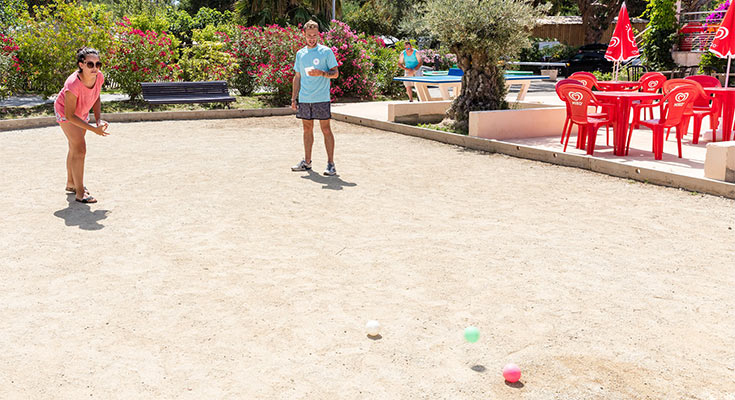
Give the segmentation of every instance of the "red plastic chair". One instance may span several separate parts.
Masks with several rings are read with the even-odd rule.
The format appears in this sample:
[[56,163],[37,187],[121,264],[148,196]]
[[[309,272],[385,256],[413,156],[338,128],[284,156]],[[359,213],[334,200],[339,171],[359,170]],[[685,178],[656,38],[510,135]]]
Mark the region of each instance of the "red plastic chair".
[[[598,128],[603,125],[609,125],[611,122],[608,117],[593,117],[588,114],[588,107],[601,105],[597,100],[591,90],[584,86],[572,84],[561,85],[558,90],[565,99],[571,118],[571,122],[577,124],[580,128],[578,140],[587,140],[587,153],[593,155]],[[564,151],[566,150],[571,132],[571,128],[567,133],[565,140]]]
[[[646,72],[639,80],[640,85],[639,90],[640,92],[651,93],[655,93],[659,92],[662,88],[664,83],[667,79],[662,73],[658,72]],[[636,104],[651,104],[653,100],[641,100],[634,103]],[[653,119],[653,108],[648,108],[650,115],[650,119]],[[634,114],[633,120],[640,119],[640,115],[637,119]],[[636,110],[634,107],[633,111],[635,114]]]
[[[713,141],[717,139],[715,132],[719,124],[719,120],[721,109],[721,105],[718,98],[707,95],[705,91],[705,95],[696,101],[694,105],[694,130],[693,143],[697,145],[701,128],[701,124],[704,116],[710,116],[710,128],[713,132]],[[684,79],[698,82],[703,88],[710,87],[721,87],[720,80],[712,76],[704,75],[693,75]]]
[[[566,112],[566,117],[565,122],[560,141],[560,143],[564,143],[565,136],[571,133],[574,124],[571,120],[571,110],[567,105]],[[582,85],[580,81],[572,79],[565,79],[558,82],[555,87],[556,92],[560,99],[566,104],[567,100],[559,90],[560,87],[567,84],[571,84]],[[608,114],[604,112],[600,113],[591,113],[587,115],[594,118],[608,118]],[[606,133],[608,140],[608,146],[609,144],[609,126],[611,125],[606,125]],[[584,148],[583,146],[580,146],[580,139],[578,135],[578,139],[577,147]]]
[[[641,105],[641,107],[661,107],[661,118],[657,119],[643,120],[638,123],[649,128],[653,131],[653,151],[655,160],[662,160],[664,138],[664,129],[679,126],[686,117],[686,112],[693,107],[694,103],[701,94],[702,88],[692,85],[686,85],[682,86],[677,86],[667,94],[660,102],[647,105]],[[681,136],[682,138],[681,130],[677,129],[678,157],[682,158]],[[633,127],[631,126],[626,147],[626,154],[628,154]]]
[[572,79],[582,82],[582,85],[592,90],[596,86],[597,82],[596,77],[592,74],[588,72],[575,72],[567,78]]
[[[701,129],[701,122],[705,116],[710,116],[710,120],[713,131],[713,141],[716,140],[716,129],[719,124],[719,114],[721,107],[719,100],[715,101],[712,97],[706,94],[701,86],[696,80],[688,79],[671,79],[664,83],[663,92],[667,93],[673,90],[677,87],[685,85],[693,85],[697,87],[701,90],[700,97],[697,102],[692,103],[691,109],[687,110],[686,117],[682,122],[681,127],[677,127],[677,130],[682,129],[682,136],[686,135],[689,124],[689,118],[694,117],[694,128],[693,143],[697,145]],[[667,132],[667,137],[670,132],[670,128]],[[710,101],[713,104],[710,106]]]

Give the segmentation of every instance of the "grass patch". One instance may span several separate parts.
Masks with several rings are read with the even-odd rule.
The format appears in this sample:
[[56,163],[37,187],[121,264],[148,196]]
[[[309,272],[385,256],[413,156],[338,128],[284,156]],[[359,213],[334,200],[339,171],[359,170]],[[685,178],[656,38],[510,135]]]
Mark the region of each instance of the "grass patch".
[[[126,100],[124,101],[111,101],[102,103],[102,113],[117,113],[150,111],[183,111],[190,110],[194,111],[220,109],[228,109],[224,103],[188,104],[155,105],[150,107],[142,100]],[[11,119],[37,117],[54,116],[54,103],[48,103],[29,107],[0,107],[0,120],[5,119]],[[264,95],[244,96],[235,96],[236,100],[230,104],[230,109],[259,109],[273,107],[277,107],[272,102],[269,96]]]
[[469,133],[461,131],[448,126],[437,124],[425,124],[419,123],[417,126],[422,128],[431,129],[447,132],[452,133],[464,135],[466,135]]

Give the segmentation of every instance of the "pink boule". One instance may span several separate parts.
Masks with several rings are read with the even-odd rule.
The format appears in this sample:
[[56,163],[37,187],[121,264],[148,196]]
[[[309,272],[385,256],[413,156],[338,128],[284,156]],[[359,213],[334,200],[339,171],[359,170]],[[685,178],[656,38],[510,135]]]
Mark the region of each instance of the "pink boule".
[[520,379],[521,375],[521,371],[519,367],[515,364],[509,363],[504,366],[502,373],[505,380],[511,383],[515,383]]

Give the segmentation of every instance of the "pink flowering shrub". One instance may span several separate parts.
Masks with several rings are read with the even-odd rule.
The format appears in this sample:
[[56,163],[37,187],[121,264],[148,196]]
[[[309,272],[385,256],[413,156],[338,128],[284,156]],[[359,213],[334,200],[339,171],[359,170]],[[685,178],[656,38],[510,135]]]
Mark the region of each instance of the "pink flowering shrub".
[[181,73],[179,65],[175,63],[177,45],[165,32],[159,33],[130,28],[130,20],[124,17],[124,22],[118,23],[116,38],[112,46],[107,52],[107,62],[109,66],[105,68],[106,77],[120,85],[121,89],[133,99],[140,95],[141,91],[140,82],[174,81],[178,79]]
[[422,55],[422,60],[424,65],[432,67],[435,70],[447,70],[457,64],[457,58],[454,54],[441,50],[426,49],[420,51]]
[[266,26],[239,27],[239,31],[231,42],[231,54],[236,58],[239,65],[239,72],[234,84],[243,96],[249,94],[257,87],[264,88],[273,94],[275,104],[288,104],[291,95],[292,81],[294,76],[293,65],[296,52],[305,45],[302,32],[296,27],[290,26],[285,28],[277,25]]
[[[276,104],[288,104],[292,92],[293,68],[296,52],[306,45],[301,28],[292,26],[284,27],[272,25],[264,27],[240,27],[240,31],[234,40],[231,49],[232,54],[237,57],[240,69],[235,85],[242,94],[249,94],[256,86],[272,92]],[[371,99],[375,97],[377,87],[369,50],[378,48],[384,44],[364,35],[358,35],[343,22],[333,21],[330,30],[320,34],[321,38],[320,43],[331,48],[335,54],[341,76],[331,82],[331,96],[333,100],[345,97],[356,97],[362,99]]]
[[7,97],[13,93],[19,86],[21,79],[20,73],[21,69],[20,60],[17,55],[19,48],[11,37],[8,37],[0,33],[0,99]]
[[360,36],[345,23],[333,20],[330,30],[322,35],[324,44],[332,49],[335,54],[339,67],[340,76],[331,83],[331,94],[333,99],[344,97],[357,97],[361,99],[371,99],[375,98],[376,86],[375,81],[370,74],[373,64],[367,50],[368,40],[364,35]]

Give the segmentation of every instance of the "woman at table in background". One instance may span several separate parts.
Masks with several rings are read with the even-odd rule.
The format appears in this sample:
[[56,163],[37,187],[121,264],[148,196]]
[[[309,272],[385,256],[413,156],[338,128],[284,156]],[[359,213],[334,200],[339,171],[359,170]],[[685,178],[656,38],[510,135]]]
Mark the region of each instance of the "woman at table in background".
[[[422,75],[420,69],[423,63],[421,55],[417,50],[412,48],[412,45],[409,40],[406,40],[405,45],[405,50],[400,54],[399,61],[399,66],[404,69],[404,76],[411,77]],[[411,82],[403,82],[410,102],[413,101],[412,87],[415,85]]]
[[[76,201],[84,203],[95,203],[98,201],[88,193],[83,183],[86,148],[85,134],[89,130],[100,136],[107,136],[107,122],[100,120],[101,112],[100,91],[105,78],[100,71],[102,64],[97,50],[91,48],[83,47],[77,51],[76,60],[77,69],[66,80],[64,86],[59,93],[54,104],[56,119],[68,140],[69,148],[66,161],[67,175],[66,191],[75,193]],[[89,110],[94,112],[96,127],[89,124]]]

